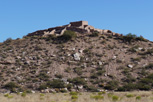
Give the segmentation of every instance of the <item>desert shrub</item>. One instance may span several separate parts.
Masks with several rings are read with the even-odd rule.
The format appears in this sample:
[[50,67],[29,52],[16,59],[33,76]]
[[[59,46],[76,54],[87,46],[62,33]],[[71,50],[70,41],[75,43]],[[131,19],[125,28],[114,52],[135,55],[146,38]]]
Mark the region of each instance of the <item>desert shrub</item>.
[[13,98],[13,96],[7,93],[8,94],[4,94],[4,97],[6,97],[10,99],[11,98]]
[[99,43],[104,44],[106,43],[106,40],[103,40]]
[[10,95],[7,93],[3,95],[5,96],[3,97],[8,97]]
[[83,71],[82,73],[82,68],[77,68],[79,67],[75,68],[74,67],[74,72],[78,74],[78,75],[82,75]]
[[38,90],[42,90],[47,88],[48,86],[45,84],[43,84],[39,86]]
[[65,84],[62,80],[56,79],[55,80],[49,81],[47,82],[47,86],[51,88],[65,88]]
[[122,60],[118,59],[115,61],[118,63],[122,63]]
[[66,85],[67,89],[71,90],[70,89],[74,86],[72,84],[68,84]]
[[40,92],[40,97],[42,97],[46,95],[42,93],[41,94]]
[[134,97],[134,95],[132,94],[127,94],[126,97],[129,98]]
[[127,51],[134,52],[132,53],[137,52],[137,50],[139,47],[139,45],[137,45],[132,47]]
[[99,75],[97,73],[93,73],[90,77],[90,78],[94,79],[98,78]]
[[98,92],[98,95],[106,94],[106,92],[104,91],[102,92]]
[[85,82],[84,78],[76,77],[77,78],[69,79],[68,81],[74,84],[79,85],[85,85],[86,84],[86,80]]
[[125,82],[130,83],[135,82],[137,80],[131,75],[127,75],[125,81]]
[[124,42],[126,42],[130,43],[136,41],[148,41],[146,39],[141,36],[139,38],[137,35],[130,33],[122,37]]
[[152,79],[153,81],[153,73],[149,74],[146,78]]
[[148,84],[153,83],[153,80],[149,78],[144,78],[140,80],[141,83]]
[[138,37],[137,36],[136,40],[142,41],[146,41],[144,42],[149,41],[142,36]]
[[149,85],[142,83],[138,83],[136,86],[137,89],[142,90],[150,90],[151,89],[151,85]]
[[50,35],[44,39],[46,39],[46,41],[50,41],[56,39],[57,38],[55,34],[51,35]]
[[153,52],[153,47],[152,49],[148,49],[144,54],[152,54]]
[[99,70],[99,72],[98,70],[96,74],[100,76],[104,74],[106,71],[104,70]]
[[46,82],[49,78],[49,77],[46,73],[42,72],[40,72],[39,75],[36,76],[41,80],[45,80]]
[[140,100],[141,98],[141,96],[137,96],[136,99],[136,100]]
[[24,92],[22,93],[21,94],[22,97],[26,97],[26,93]]
[[130,33],[128,34],[124,36],[123,35],[123,39],[125,42],[129,42],[130,43],[135,40],[137,36],[134,34]]
[[96,100],[99,100],[104,99],[104,96],[98,95],[94,95],[96,96],[92,96],[90,97]]
[[132,83],[130,83],[123,85],[123,86],[118,88],[118,91],[131,91],[135,89],[136,89],[136,85]]
[[113,95],[112,98],[113,101],[118,101],[119,99],[119,97],[115,95]]
[[63,76],[60,74],[55,74],[55,77],[61,79]]
[[124,68],[122,72],[123,74],[128,75],[130,74],[130,72],[129,68]]
[[107,95],[110,99],[113,95],[113,93],[108,93]]
[[78,95],[78,92],[73,92],[73,91],[68,94],[72,95]]
[[94,86],[85,86],[86,89],[91,92],[98,92],[97,88]]
[[109,81],[104,88],[110,90],[114,90],[118,88],[118,86],[119,82],[117,81]]
[[68,91],[65,89],[61,89],[60,92],[65,93]]
[[6,43],[10,43],[12,40],[12,38],[8,38],[3,42]]
[[16,88],[19,88],[19,84],[18,86],[17,83],[13,82],[7,82],[9,83],[5,84],[4,88],[9,89],[9,90],[14,92],[15,87]]
[[153,63],[151,63],[146,66],[144,67],[147,69],[153,69]]
[[78,99],[78,96],[77,95],[73,95],[72,94],[71,99]]
[[95,31],[93,33],[88,36],[93,37],[98,37],[99,36],[99,32]]
[[62,36],[60,36],[60,38],[61,40],[68,41],[72,39],[72,38],[76,38],[77,36],[75,32],[73,31],[67,30],[67,32],[66,30]]

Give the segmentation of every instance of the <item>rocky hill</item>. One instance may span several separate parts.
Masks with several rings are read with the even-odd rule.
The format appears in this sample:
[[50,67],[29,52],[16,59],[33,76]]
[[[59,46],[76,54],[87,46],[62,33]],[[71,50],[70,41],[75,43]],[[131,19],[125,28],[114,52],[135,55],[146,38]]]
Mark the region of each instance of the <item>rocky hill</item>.
[[37,91],[46,92],[50,92],[83,91],[91,91],[114,90],[120,91],[141,90],[149,90],[153,89],[153,42],[149,41],[145,39],[141,36],[139,37],[132,34],[124,35],[112,32],[113,31],[107,30],[96,29],[93,27],[88,25],[88,22],[84,21],[77,22],[71,22],[70,24],[38,31],[31,33],[21,39],[11,40],[13,39],[8,39],[2,43],[0,43],[0,92],[19,92],[23,91],[32,92]]

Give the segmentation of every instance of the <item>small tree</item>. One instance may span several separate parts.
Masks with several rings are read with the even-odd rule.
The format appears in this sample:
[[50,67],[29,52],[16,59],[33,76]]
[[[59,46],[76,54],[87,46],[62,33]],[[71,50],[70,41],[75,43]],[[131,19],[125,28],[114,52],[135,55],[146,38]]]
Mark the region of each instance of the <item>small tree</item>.
[[77,37],[76,33],[73,31],[68,30],[66,31],[65,31],[63,35],[59,37],[63,40],[66,41],[68,41],[72,39]]
[[7,82],[9,83],[5,84],[4,88],[11,90],[9,91],[14,91],[14,89],[20,87],[14,82]]

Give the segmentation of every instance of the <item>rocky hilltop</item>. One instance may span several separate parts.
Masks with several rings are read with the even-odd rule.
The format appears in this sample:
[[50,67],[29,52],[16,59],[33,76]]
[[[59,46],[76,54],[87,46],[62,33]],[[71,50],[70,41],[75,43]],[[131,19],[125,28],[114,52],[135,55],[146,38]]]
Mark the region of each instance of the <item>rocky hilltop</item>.
[[89,26],[87,21],[78,21],[76,22],[70,22],[70,24],[62,26],[60,26],[56,27],[43,30],[41,30],[28,34],[28,36],[35,36],[33,35],[42,36],[55,35],[59,36],[63,34],[66,30],[69,30],[77,32],[82,34],[85,33],[90,33],[97,32],[101,34],[106,34],[116,36],[122,36],[122,34],[117,33],[110,31],[112,30],[107,30],[97,29],[90,25]]
[[40,30],[29,34],[21,39],[11,40],[13,39],[8,39],[2,43],[0,43],[0,92],[35,92],[39,91],[44,92],[55,92],[78,91],[96,91],[111,90],[120,91],[143,90],[152,90],[153,88],[153,42],[149,41],[141,36],[140,37],[133,34],[122,35],[122,34],[115,33],[110,30],[103,30],[97,29],[91,26],[85,21],[80,21],[76,22],[72,22],[67,25],[51,28],[44,30]]

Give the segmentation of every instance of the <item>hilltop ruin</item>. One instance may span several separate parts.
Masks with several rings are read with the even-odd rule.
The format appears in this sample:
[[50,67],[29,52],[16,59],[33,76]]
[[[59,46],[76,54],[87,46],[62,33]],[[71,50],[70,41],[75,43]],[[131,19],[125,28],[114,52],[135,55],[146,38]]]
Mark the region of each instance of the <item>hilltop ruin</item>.
[[29,34],[26,36],[35,36],[33,35],[41,36],[45,36],[52,35],[54,34],[58,36],[63,34],[66,30],[69,30],[74,31],[80,33],[88,33],[99,32],[101,34],[107,34],[115,36],[122,36],[121,34],[110,31],[112,30],[97,29],[90,25],[88,25],[88,21],[78,21],[74,22],[69,22],[71,23],[67,25],[59,26],[55,27],[46,29],[44,30],[40,30]]

